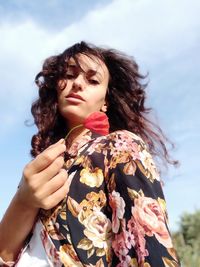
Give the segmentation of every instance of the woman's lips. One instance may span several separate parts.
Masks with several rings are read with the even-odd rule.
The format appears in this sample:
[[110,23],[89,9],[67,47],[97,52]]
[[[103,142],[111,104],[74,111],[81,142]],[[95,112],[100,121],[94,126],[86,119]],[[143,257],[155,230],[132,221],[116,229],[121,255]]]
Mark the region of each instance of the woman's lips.
[[72,93],[72,94],[67,95],[66,98],[68,101],[77,103],[80,102],[85,101],[80,95]]

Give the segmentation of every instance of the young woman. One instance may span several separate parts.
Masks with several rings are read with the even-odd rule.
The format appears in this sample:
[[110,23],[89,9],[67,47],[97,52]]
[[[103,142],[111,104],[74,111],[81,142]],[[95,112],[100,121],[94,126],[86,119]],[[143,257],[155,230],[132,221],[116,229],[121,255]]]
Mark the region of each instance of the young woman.
[[42,71],[36,76],[36,83],[39,88],[39,98],[32,106],[32,113],[39,132],[33,136],[31,153],[34,158],[24,169],[21,183],[0,225],[0,247],[1,265],[10,266],[91,266],[116,266],[120,267],[133,266],[157,267],[179,266],[168,228],[166,206],[162,190],[158,171],[151,156],[160,156],[167,163],[176,164],[170,160],[165,144],[165,139],[160,129],[150,122],[147,116],[150,110],[145,107],[145,87],[142,83],[143,76],[139,73],[138,66],[133,59],[116,50],[101,48],[82,42],[74,45],[58,55],[48,58],[44,63]]

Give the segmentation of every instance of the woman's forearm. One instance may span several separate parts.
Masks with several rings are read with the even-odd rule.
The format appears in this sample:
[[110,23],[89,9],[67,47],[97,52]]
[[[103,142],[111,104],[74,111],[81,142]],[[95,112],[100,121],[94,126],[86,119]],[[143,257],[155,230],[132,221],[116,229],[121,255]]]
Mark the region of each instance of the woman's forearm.
[[29,208],[28,206],[24,206],[18,199],[18,193],[16,193],[9,206],[0,224],[0,257],[5,261],[15,261],[19,252],[24,247],[24,242],[26,238],[30,232],[33,226],[38,212],[38,208]]
[[25,241],[33,226],[40,208],[46,209],[50,209],[56,206],[66,195],[68,191],[67,173],[66,170],[62,169],[64,162],[63,154],[66,150],[66,146],[63,144],[64,140],[63,138],[56,143],[50,146],[36,157],[36,158],[26,165],[23,171],[23,177],[19,187],[0,224],[0,257],[5,261],[15,261],[21,249],[24,247]]

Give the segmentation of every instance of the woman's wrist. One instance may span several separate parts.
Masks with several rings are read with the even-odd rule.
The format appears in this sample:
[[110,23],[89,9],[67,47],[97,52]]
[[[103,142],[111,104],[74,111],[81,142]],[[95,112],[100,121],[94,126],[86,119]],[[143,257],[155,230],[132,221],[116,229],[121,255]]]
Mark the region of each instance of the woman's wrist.
[[0,257],[5,261],[15,261],[22,248],[24,247],[25,240],[31,231],[35,222],[39,209],[28,205],[26,205],[22,202],[18,196],[18,192],[17,192],[11,202],[0,224]]
[[39,209],[40,208],[36,207],[31,203],[30,203],[22,198],[21,195],[20,188],[16,193],[13,199],[14,202],[17,207],[20,211],[22,211],[28,215],[36,215],[38,213]]

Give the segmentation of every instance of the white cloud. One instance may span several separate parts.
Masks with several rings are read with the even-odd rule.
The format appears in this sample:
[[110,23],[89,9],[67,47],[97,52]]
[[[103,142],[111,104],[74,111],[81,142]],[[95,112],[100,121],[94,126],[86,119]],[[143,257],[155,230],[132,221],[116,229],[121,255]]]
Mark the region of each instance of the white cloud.
[[[23,105],[29,104],[36,92],[33,88],[33,80],[35,75],[40,69],[42,63],[45,58],[52,54],[60,52],[68,46],[82,39],[100,45],[107,45],[127,52],[134,55],[140,60],[153,66],[164,60],[171,58],[192,48],[200,38],[200,35],[197,30],[200,25],[200,21],[197,16],[200,9],[200,2],[196,0],[189,4],[187,0],[177,1],[170,0],[163,3],[162,1],[139,0],[135,1],[127,0],[116,0],[105,6],[98,9],[92,10],[83,18],[65,29],[57,33],[49,32],[32,21],[28,20],[15,25],[11,24],[2,24],[0,27],[1,45],[0,54],[1,60],[0,64],[1,74],[1,108],[3,113],[6,113],[5,104],[9,102],[9,106],[13,107],[15,119],[24,111]],[[3,122],[5,122],[9,125],[9,121],[6,116],[3,116]]]
[[48,46],[46,42],[50,39],[49,34],[39,28],[30,21],[27,21],[22,24],[15,25],[9,24],[1,25],[0,30],[1,42],[0,55],[1,59],[0,64],[1,86],[0,91],[1,97],[0,101],[1,117],[1,124],[4,133],[13,127],[25,114],[24,114],[30,106],[31,101],[36,93],[33,87],[34,76],[39,71],[42,59]]
[[[24,111],[23,106],[30,103],[36,93],[33,87],[33,80],[35,75],[40,69],[42,63],[45,58],[52,54],[60,52],[68,46],[82,39],[100,45],[107,45],[127,52],[134,55],[140,60],[153,66],[166,59],[172,58],[185,50],[191,49],[200,38],[197,29],[200,25],[198,18],[198,10],[200,10],[200,2],[196,0],[189,4],[187,0],[177,1],[171,0],[164,2],[157,0],[152,1],[148,0],[140,0],[135,1],[129,0],[115,0],[106,6],[90,11],[85,17],[61,31],[56,33],[49,32],[32,21],[27,20],[18,24],[2,24],[0,27],[1,45],[0,54],[1,59],[0,66],[2,79],[1,80],[1,112],[6,113],[5,103],[9,103],[8,107],[12,106],[14,111],[15,121]],[[8,120],[6,115],[2,116],[4,121],[8,126],[11,118]]]
[[[190,84],[189,77],[199,67],[192,66],[198,63],[199,54],[195,54],[200,40],[200,34],[199,30],[200,22],[199,16],[200,4],[200,0],[193,0],[189,2],[186,0],[169,1],[151,0],[116,0],[105,6],[98,9],[92,10],[78,21],[61,31],[55,32],[51,32],[42,28],[31,20],[27,20],[23,22],[12,24],[5,23],[0,25],[0,34],[1,38],[0,49],[0,69],[1,83],[0,92],[1,96],[0,101],[0,118],[1,124],[0,136],[4,135],[8,132],[15,128],[19,121],[23,121],[30,116],[27,111],[37,91],[34,87],[33,79],[36,73],[40,70],[43,60],[50,55],[61,52],[65,48],[82,39],[100,45],[107,45],[121,50],[133,55],[153,72],[153,86],[161,84],[163,90],[156,95],[154,90],[151,91],[158,97],[158,104],[162,108],[163,102],[159,100],[164,97],[164,105],[170,100],[173,107],[171,117],[177,118],[175,124],[170,125],[177,134],[180,141],[191,138],[183,130],[190,125],[190,130],[194,131],[191,120],[192,116],[197,112],[197,103],[199,95],[195,95],[194,104],[192,107],[192,89],[194,84],[192,84],[190,91],[190,98],[181,99],[181,104],[178,97],[182,93],[183,97],[188,94],[188,89],[183,85],[181,80],[176,81],[173,75],[177,75],[183,72],[188,75],[188,85]],[[179,154],[179,159],[183,158],[185,166],[182,170],[188,174],[193,162],[197,167],[196,160],[189,159],[191,166],[187,166],[187,152],[183,150],[190,151],[189,146],[184,146]],[[168,79],[169,76],[174,86],[177,84],[176,91],[172,91],[172,88],[167,89]],[[181,111],[189,105],[186,115],[180,117]],[[192,61],[185,67],[184,55],[187,59],[186,65],[191,54]],[[169,192],[173,186],[169,185]],[[165,116],[169,115],[165,112]]]
[[104,8],[90,12],[87,16],[77,23],[72,25],[60,34],[58,38],[60,43],[67,39],[68,35],[74,41],[86,38],[99,44],[105,44],[122,49],[143,57],[158,62],[160,57],[165,58],[171,57],[171,55],[180,53],[183,50],[191,46],[199,37],[197,34],[197,29],[200,24],[198,17],[198,11],[200,7],[200,1],[193,1],[189,5],[187,0],[179,1],[154,1],[142,0],[138,1],[124,0],[126,1],[117,0]]

